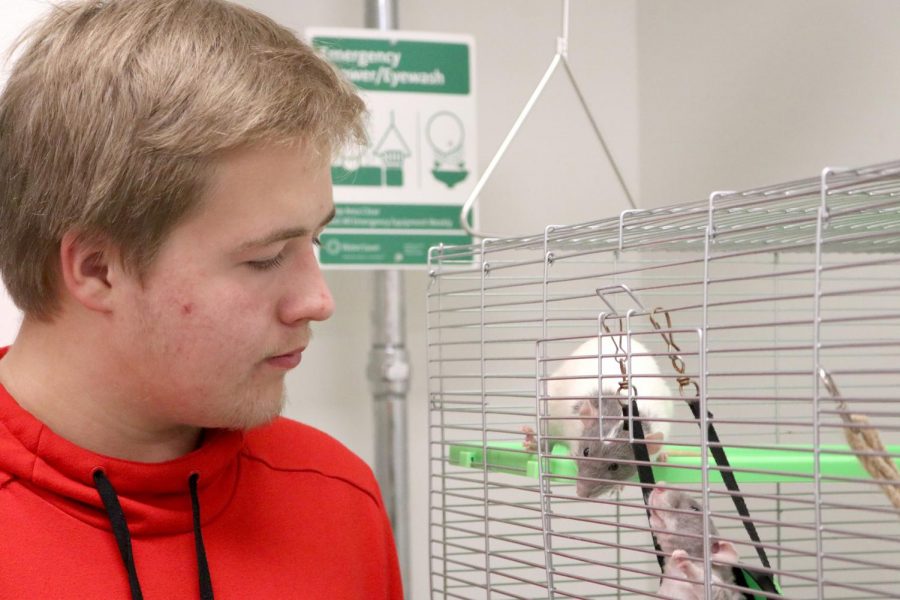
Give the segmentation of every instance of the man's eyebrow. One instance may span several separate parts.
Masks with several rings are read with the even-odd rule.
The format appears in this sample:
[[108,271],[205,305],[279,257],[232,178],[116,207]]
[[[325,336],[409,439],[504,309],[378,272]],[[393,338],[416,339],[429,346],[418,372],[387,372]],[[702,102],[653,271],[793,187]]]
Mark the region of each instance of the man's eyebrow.
[[253,248],[264,247],[274,243],[298,237],[302,237],[311,234],[312,232],[323,228],[335,218],[336,214],[336,210],[333,206],[331,210],[315,229],[311,231],[307,228],[303,227],[296,227],[280,229],[273,232],[261,238],[242,243],[238,248],[238,252],[244,251]]

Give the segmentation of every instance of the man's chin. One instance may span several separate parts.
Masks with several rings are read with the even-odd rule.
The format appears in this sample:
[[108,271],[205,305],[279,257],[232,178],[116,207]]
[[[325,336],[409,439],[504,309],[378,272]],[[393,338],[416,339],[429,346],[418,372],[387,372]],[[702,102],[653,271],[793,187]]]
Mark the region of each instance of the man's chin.
[[274,421],[281,413],[275,413],[273,415],[251,419],[247,419],[240,421],[234,421],[228,424],[224,424],[221,428],[229,430],[245,432],[268,425]]
[[268,425],[281,415],[285,406],[286,396],[283,384],[277,397],[262,397],[246,401],[237,407],[228,418],[224,420],[221,427],[225,429],[245,431]]

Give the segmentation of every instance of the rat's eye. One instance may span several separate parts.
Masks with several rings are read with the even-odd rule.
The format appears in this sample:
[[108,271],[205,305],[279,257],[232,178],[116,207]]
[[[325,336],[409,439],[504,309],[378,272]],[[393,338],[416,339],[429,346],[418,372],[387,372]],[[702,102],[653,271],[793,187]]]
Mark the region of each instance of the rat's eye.
[[690,505],[690,509],[696,512],[700,512],[701,510],[700,508],[694,505]]
[[617,471],[619,467],[618,463],[614,463],[608,466],[610,471]]
[[585,447],[582,453],[584,457],[589,457],[590,455],[590,449],[589,447]]

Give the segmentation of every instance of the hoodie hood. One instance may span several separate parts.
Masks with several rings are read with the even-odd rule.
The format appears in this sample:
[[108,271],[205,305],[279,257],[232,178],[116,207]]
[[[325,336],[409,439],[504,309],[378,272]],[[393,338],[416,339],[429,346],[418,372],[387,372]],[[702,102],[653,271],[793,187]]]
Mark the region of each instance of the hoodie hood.
[[[192,507],[188,483],[191,474],[198,473],[198,492],[203,509],[201,524],[205,525],[215,519],[227,506],[236,488],[238,473],[237,456],[243,446],[243,434],[237,431],[206,430],[201,446],[197,450],[175,460],[159,463],[144,463],[108,457],[85,450],[62,438],[19,406],[4,387],[0,384],[0,472],[5,471],[69,515],[97,528],[111,530],[110,519],[98,492],[92,473],[101,468],[115,489],[133,536],[166,535],[193,531]],[[0,359],[7,352],[0,348]]]

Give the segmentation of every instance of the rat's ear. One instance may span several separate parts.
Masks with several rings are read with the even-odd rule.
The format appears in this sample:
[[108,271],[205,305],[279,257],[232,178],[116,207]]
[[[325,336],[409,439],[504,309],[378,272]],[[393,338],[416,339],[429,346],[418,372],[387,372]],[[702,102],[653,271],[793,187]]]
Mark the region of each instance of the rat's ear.
[[60,244],[60,272],[62,282],[67,292],[82,305],[90,310],[102,312],[107,312],[111,309],[112,275],[114,254],[112,244],[104,236],[86,235],[81,232],[70,230],[64,234]]
[[646,447],[649,455],[654,455],[660,452],[664,440],[664,436],[662,432],[652,432],[644,438],[647,442]]
[[624,434],[623,430],[625,422],[620,419],[610,429],[605,435],[603,435],[604,444],[621,443],[621,438],[628,437]]
[[714,540],[711,545],[712,559],[714,561],[728,563],[735,563],[739,560],[737,552],[733,544],[730,542],[722,540]]
[[582,400],[579,409],[579,414],[583,423],[587,426],[596,421],[598,416],[598,412],[589,400]]

